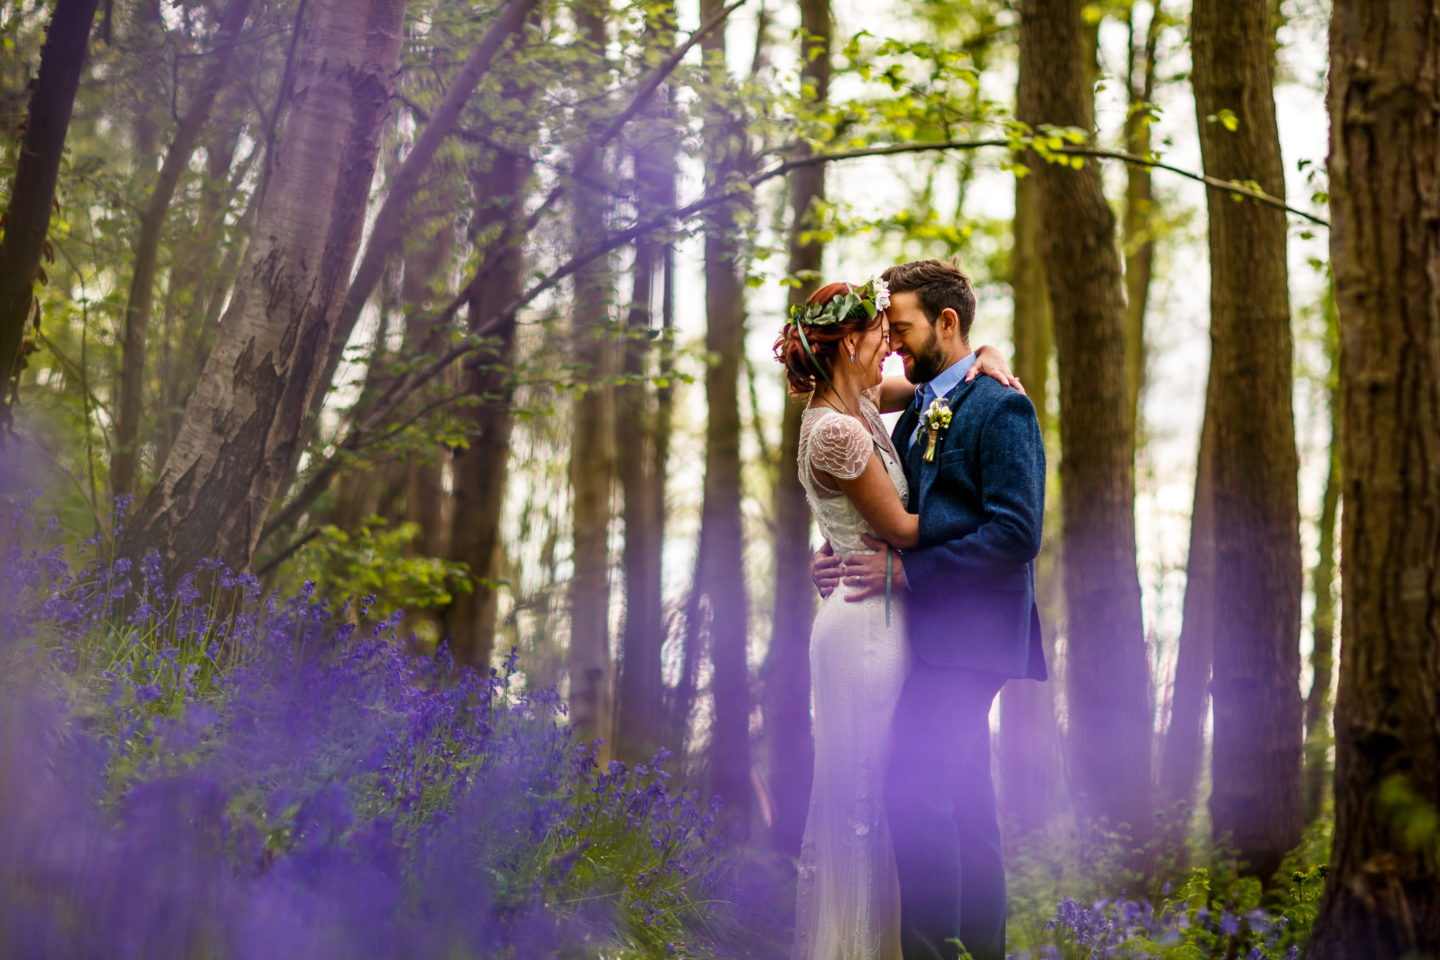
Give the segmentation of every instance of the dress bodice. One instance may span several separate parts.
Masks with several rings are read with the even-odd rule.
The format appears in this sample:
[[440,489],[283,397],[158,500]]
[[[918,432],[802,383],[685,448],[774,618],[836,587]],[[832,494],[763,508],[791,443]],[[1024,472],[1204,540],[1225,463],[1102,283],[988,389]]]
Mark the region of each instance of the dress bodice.
[[827,406],[810,407],[804,412],[798,449],[799,475],[809,503],[822,533],[837,554],[868,550],[861,538],[862,534],[875,535],[874,531],[844,493],[824,486],[815,474],[817,470],[841,479],[854,479],[864,472],[872,453],[879,457],[903,504],[908,501],[908,485],[900,461],[871,394],[862,395],[858,417]]

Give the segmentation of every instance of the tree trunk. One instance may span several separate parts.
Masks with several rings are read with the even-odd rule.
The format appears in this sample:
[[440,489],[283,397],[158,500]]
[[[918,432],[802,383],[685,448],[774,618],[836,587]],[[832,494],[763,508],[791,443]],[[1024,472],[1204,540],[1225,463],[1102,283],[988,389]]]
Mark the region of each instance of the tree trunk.
[[[575,355],[582,387],[575,392],[570,472],[573,495],[573,575],[570,592],[571,617],[570,644],[567,657],[571,720],[580,739],[609,738],[613,729],[613,675],[609,649],[610,565],[609,541],[615,468],[613,391],[607,382],[613,371],[609,309],[611,305],[611,265],[606,257],[582,267],[575,275],[573,306]],[[605,229],[605,199],[598,189],[578,182],[573,193],[573,228],[576,249],[586,249],[598,243]],[[595,71],[603,73],[606,33],[601,5],[589,0],[576,8],[577,27],[597,65]],[[604,165],[597,157],[591,173],[598,173]],[[601,748],[602,761],[611,753],[608,743]]]
[[[752,804],[749,738],[750,702],[747,656],[748,602],[744,575],[740,441],[739,379],[746,321],[743,273],[743,248],[739,225],[742,201],[733,201],[716,207],[705,224],[706,348],[710,358],[705,377],[707,405],[706,458],[701,527],[695,589],[709,601],[714,710],[709,768],[711,791],[723,798],[729,832],[740,838],[748,837]],[[746,169],[746,133],[743,120],[716,103],[705,121],[705,136],[711,189]],[[706,36],[700,45],[706,60],[723,69],[726,51],[723,29]],[[707,21],[722,8],[720,0],[702,0],[701,21]]]
[[121,554],[135,556],[158,550],[172,573],[188,570],[204,557],[215,557],[240,570],[248,565],[276,490],[293,469],[313,392],[322,388],[321,374],[359,242],[398,59],[404,0],[317,0],[306,27],[294,83],[286,94],[292,108],[251,242],[216,342],[190,400],[178,435],[156,483],[120,539]]
[[[1083,819],[1127,826],[1141,840],[1150,828],[1150,769],[1151,709],[1135,547],[1133,439],[1124,380],[1109,374],[1114,358],[1124,356],[1124,298],[1114,219],[1102,191],[1099,169],[1091,162],[1076,170],[1031,158],[1037,188],[1041,241],[1051,298],[1059,375],[1065,596],[1068,618],[1066,667],[1070,755],[1077,806]],[[1021,16],[1019,117],[1033,127],[1047,123],[1090,130],[1093,109],[1092,92],[1085,82],[1080,0],[1026,0]]]
[[162,233],[174,194],[189,164],[216,97],[228,77],[238,46],[238,38],[253,5],[253,0],[228,0],[219,22],[215,40],[217,52],[210,60],[165,156],[148,201],[140,216],[133,271],[124,316],[122,355],[111,474],[111,490],[116,496],[133,495],[139,454],[139,440],[150,323]]
[[[811,512],[796,468],[804,402],[790,397],[784,407],[779,471],[774,493],[775,553],[774,607],[768,664],[766,731],[771,753],[771,788],[776,808],[770,836],[777,849],[798,856],[807,815],[814,760],[810,703],[809,641],[815,606],[815,593],[810,577]],[[825,201],[825,167],[819,164],[795,170],[789,177],[791,217],[788,274],[801,283],[789,290],[789,304],[802,304],[821,281],[823,242],[803,234],[816,228],[816,206]],[[828,99],[833,29],[829,0],[801,0],[802,83],[813,106],[821,109]]]
[[0,440],[10,423],[9,408],[24,360],[20,349],[34,303],[33,290],[46,250],[46,240],[64,146],[98,0],[57,0],[41,53],[40,65],[27,114],[26,124],[0,240]]
[[[447,216],[434,237],[426,237],[419,250],[406,255],[401,287],[401,301],[406,311],[405,355],[408,360],[435,356],[447,346],[449,327],[433,321],[426,305],[437,276],[448,282],[455,242],[455,223]],[[444,488],[443,477],[447,447],[437,443],[428,457],[423,454],[410,458],[405,468],[404,495],[406,519],[420,528],[410,547],[418,555],[428,557],[446,557],[450,528],[450,497]],[[454,191],[441,187],[441,198],[437,204],[441,209],[454,210]],[[445,387],[453,384],[453,376],[447,371]]]
[[1308,960],[1440,955],[1440,871],[1437,867],[1435,813],[1440,807],[1440,639],[1435,610],[1440,601],[1440,311],[1440,237],[1435,189],[1440,172],[1440,5],[1434,0],[1402,0],[1384,5],[1337,0],[1330,25],[1330,118],[1331,251],[1340,321],[1340,413],[1343,475],[1341,660],[1336,712],[1335,830],[1326,887],[1306,953]]
[[1170,714],[1162,746],[1159,785],[1160,811],[1168,845],[1178,851],[1189,826],[1199,781],[1204,747],[1204,728],[1210,701],[1210,682],[1215,630],[1215,507],[1214,503],[1215,445],[1214,393],[1219,387],[1212,377],[1207,388],[1207,399],[1198,450],[1181,629],[1170,701]]
[[[178,431],[185,400],[198,377],[213,342],[218,310],[211,318],[211,300],[219,300],[224,288],[219,275],[234,272],[221,269],[222,259],[242,243],[225,243],[225,219],[235,194],[234,186],[243,178],[257,152],[239,161],[239,169],[231,173],[237,162],[237,147],[244,124],[245,92],[239,87],[229,88],[216,111],[223,119],[207,145],[205,173],[195,225],[168,276],[166,301],[162,316],[162,341],[160,414],[154,435],[156,463],[163,463]],[[236,231],[242,233],[248,224],[243,212],[237,215]],[[235,70],[242,75],[255,60],[248,57]]]
[[363,252],[335,322],[335,332],[325,354],[321,389],[310,401],[310,422],[301,440],[308,441],[318,421],[321,405],[341,361],[353,329],[378,283],[385,266],[400,247],[409,224],[406,218],[413,200],[434,159],[499,54],[521,31],[540,0],[511,0],[496,14],[460,69],[451,77],[443,99],[426,122],[386,190],[384,201],[377,212]]
[[[512,317],[495,332],[493,351],[465,363],[462,386],[471,403],[460,410],[468,422],[468,446],[456,451],[452,463],[454,496],[448,558],[468,565],[471,591],[458,593],[443,613],[443,632],[449,636],[458,659],[487,668],[493,651],[498,593],[496,585],[502,511],[508,475],[514,384],[512,374],[516,323]],[[528,158],[520,151],[496,151],[488,168],[476,168],[473,178],[477,209],[473,232],[481,237],[523,212],[525,187],[529,174]],[[487,268],[482,281],[473,288],[466,310],[472,332],[485,322],[495,304],[512,302],[523,286],[524,254],[519,240],[486,251]]]
[[[398,458],[382,458],[363,469],[353,469],[336,477],[331,485],[333,504],[328,510],[317,511],[308,518],[310,529],[329,523],[344,532],[356,531],[371,515],[394,516],[402,503],[399,493],[404,484],[406,465]],[[400,359],[388,346],[393,331],[400,328],[403,320],[401,285],[404,279],[402,265],[397,264],[382,277],[377,304],[378,322],[364,366],[364,376],[355,405],[361,407],[384,393],[393,382],[395,365]],[[267,544],[267,538],[262,534],[261,548]]]
[[[1299,838],[1302,826],[1301,775],[1303,724],[1298,680],[1301,570],[1297,484],[1298,464],[1292,410],[1293,374],[1286,259],[1287,224],[1283,211],[1235,201],[1230,195],[1212,189],[1207,193],[1211,266],[1211,417],[1214,422],[1214,613],[1212,791],[1210,806],[1215,837],[1230,836],[1244,871],[1268,878]],[[1197,0],[1192,9],[1193,82],[1205,173],[1224,180],[1254,180],[1272,196],[1283,197],[1285,188],[1272,90],[1268,0]],[[1232,132],[1219,118],[1226,109],[1239,121]]]
[[[159,152],[159,132],[172,108],[164,88],[173,77],[171,57],[175,54],[166,36],[166,26],[160,7],[160,0],[143,0],[133,5],[122,27],[121,45],[133,58],[133,93],[126,105],[130,114],[133,140],[132,174],[138,187],[147,188],[156,175],[155,162]],[[113,42],[112,21],[113,0],[107,0],[102,16],[101,36],[107,46]]]
[[[1331,385],[1329,402],[1332,426],[1329,462],[1318,527],[1318,558],[1311,577],[1314,606],[1312,618],[1312,682],[1305,704],[1305,821],[1311,824],[1322,815],[1329,777],[1329,757],[1334,657],[1336,545],[1335,540],[1340,503],[1341,480],[1338,382]],[[1327,350],[1331,357],[1333,379],[1338,370],[1338,331],[1333,309],[1328,311]]]
[[[430,304],[437,284],[448,290],[455,257],[457,193],[452,178],[459,174],[452,164],[440,164],[430,185],[433,208],[446,212],[426,225],[404,250],[398,310],[403,312],[402,363],[417,363],[436,356],[448,346],[452,327],[436,320]],[[446,558],[451,527],[452,498],[444,483],[449,446],[436,442],[427,449],[410,451],[383,464],[380,472],[393,477],[394,498],[403,508],[381,516],[401,518],[415,526],[415,534],[404,546],[405,555],[432,558]],[[427,625],[436,628],[437,638],[443,638],[437,609],[406,609],[401,628],[402,635],[426,632]],[[427,396],[416,393],[398,410],[398,419],[407,420],[422,414]],[[457,385],[453,368],[439,375],[432,387],[452,395]],[[448,300],[450,293],[440,294]]]
[[[646,381],[653,353],[655,281],[663,269],[667,237],[645,237],[636,241],[630,304],[623,343],[623,385],[616,389],[617,420],[630,428],[617,431],[617,473],[623,491],[625,535],[623,561],[626,597],[616,708],[616,754],[630,763],[647,759],[665,742],[663,716],[664,693],[662,651],[665,634],[661,561],[665,527],[665,469],[655,453],[663,430],[658,402]],[[636,185],[638,220],[650,220],[669,207],[675,190],[677,144],[667,94],[655,96],[635,125],[636,142],[632,152]],[[674,10],[668,4],[652,14],[647,26],[647,40],[665,54],[675,43]]]
[[[1047,662],[1053,666],[1050,683],[1009,682],[1001,689],[998,746],[1002,819],[1012,821],[1022,835],[1042,828],[1061,810],[1064,780],[1062,751],[1056,711],[1054,639],[1056,621],[1047,599],[1054,595],[1055,557],[1059,543],[1058,530],[1047,526],[1046,542],[1037,561],[1036,586]],[[1048,435],[1048,371],[1053,348],[1053,331],[1049,300],[1040,253],[1034,180],[1024,176],[1015,178],[1014,237],[1010,264],[1014,317],[1015,369],[1037,410],[1042,436]]]
[[[1145,319],[1155,251],[1154,227],[1155,219],[1151,169],[1138,164],[1127,164],[1122,245],[1125,257],[1124,268],[1126,299],[1125,370],[1130,418],[1137,432],[1137,443],[1141,441],[1139,403],[1145,380]],[[1143,46],[1137,49],[1134,34],[1134,5],[1125,13],[1129,30],[1127,83],[1129,106],[1123,132],[1125,151],[1138,156],[1149,156],[1151,149],[1149,104],[1153,101],[1158,37],[1161,18],[1158,0],[1152,6]]]

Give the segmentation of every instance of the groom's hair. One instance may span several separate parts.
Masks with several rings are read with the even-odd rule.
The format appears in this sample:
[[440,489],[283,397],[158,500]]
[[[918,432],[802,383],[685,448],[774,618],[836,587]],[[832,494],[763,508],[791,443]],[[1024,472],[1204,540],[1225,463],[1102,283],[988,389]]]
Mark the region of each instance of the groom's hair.
[[967,340],[975,316],[976,300],[971,277],[954,262],[935,259],[927,259],[891,266],[880,275],[888,283],[891,294],[913,291],[932,326],[946,306],[953,309],[959,319],[960,334]]

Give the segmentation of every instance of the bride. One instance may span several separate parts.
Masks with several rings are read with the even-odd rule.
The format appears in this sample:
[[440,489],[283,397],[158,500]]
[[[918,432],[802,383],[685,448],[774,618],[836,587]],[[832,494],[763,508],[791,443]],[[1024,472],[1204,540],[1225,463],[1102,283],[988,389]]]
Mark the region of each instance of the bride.
[[[903,607],[887,588],[886,594],[848,603],[837,590],[824,600],[813,624],[810,646],[815,752],[814,778],[800,858],[793,960],[897,960],[900,956],[900,896],[884,803],[891,720],[909,668]],[[880,414],[904,409],[914,398],[915,386],[902,377],[883,377],[880,367],[891,350],[886,312],[890,297],[884,280],[873,279],[861,287],[837,282],[822,287],[792,311],[774,347],[793,396],[808,397],[798,450],[798,473],[822,535],[838,555],[869,550],[860,538],[867,533],[902,549],[918,543],[918,517],[907,510],[908,482]],[[993,347],[981,347],[971,376],[981,372],[1009,384],[1010,369]]]

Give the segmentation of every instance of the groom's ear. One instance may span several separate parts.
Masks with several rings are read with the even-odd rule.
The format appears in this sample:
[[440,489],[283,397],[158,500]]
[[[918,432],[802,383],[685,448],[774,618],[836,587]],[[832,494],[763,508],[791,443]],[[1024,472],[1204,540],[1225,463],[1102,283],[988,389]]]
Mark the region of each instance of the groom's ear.
[[959,316],[952,307],[945,307],[936,318],[936,327],[943,337],[948,337],[958,332],[959,328]]

